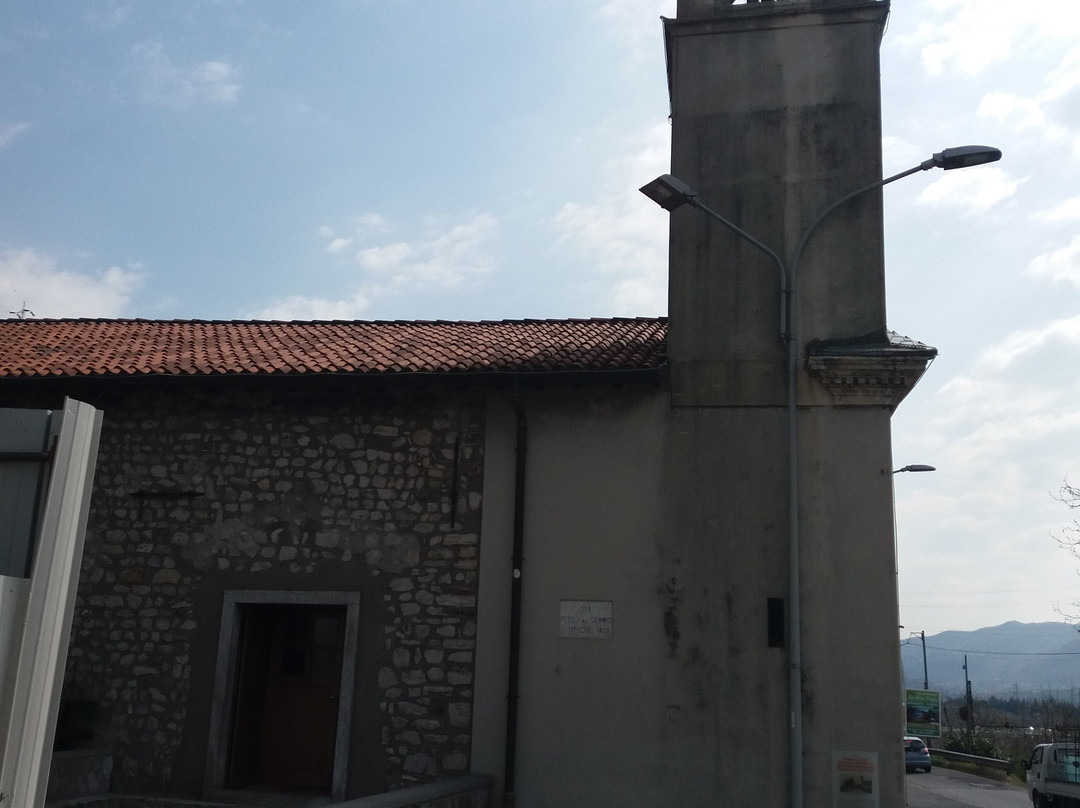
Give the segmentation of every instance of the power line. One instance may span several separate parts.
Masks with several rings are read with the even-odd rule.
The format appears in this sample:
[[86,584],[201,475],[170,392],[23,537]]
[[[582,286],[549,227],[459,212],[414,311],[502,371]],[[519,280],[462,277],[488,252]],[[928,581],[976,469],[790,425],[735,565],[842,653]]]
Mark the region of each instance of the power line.
[[952,604],[929,604],[925,603],[915,604],[908,604],[901,602],[900,606],[904,609],[962,609],[973,608],[986,609],[1000,607],[1045,605],[1049,603],[1056,604],[1055,601],[1038,600],[1034,601],[999,601],[980,603]]
[[[1044,587],[1020,589],[988,590],[966,591],[950,590],[948,594],[965,595],[978,595],[1005,594],[1029,592],[1068,591],[1073,592],[1076,596],[1080,597],[1080,586],[1071,586],[1067,587]],[[911,591],[905,589],[903,594],[910,595],[939,595],[943,594],[940,589],[931,591],[923,592]]]
[[[945,648],[926,644],[927,650],[933,650],[954,653],[977,655],[1004,656],[1080,656],[1080,651],[1072,652],[1017,652],[995,651],[967,650],[951,648]],[[910,638],[900,643],[901,647],[911,644]]]

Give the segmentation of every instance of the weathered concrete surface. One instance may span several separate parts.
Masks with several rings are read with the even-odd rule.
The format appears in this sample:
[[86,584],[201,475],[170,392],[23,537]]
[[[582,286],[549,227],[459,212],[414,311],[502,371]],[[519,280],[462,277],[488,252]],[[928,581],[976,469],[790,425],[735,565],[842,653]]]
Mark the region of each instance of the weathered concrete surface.
[[[673,132],[671,172],[698,190],[706,204],[768,246],[788,263],[805,228],[832,200],[881,178],[879,45],[887,2],[850,2],[819,7],[811,4],[729,6],[727,13],[668,22]],[[669,296],[670,345],[675,403],[691,405],[781,405],[786,399],[778,271],[774,263],[754,246],[688,206],[672,212]],[[811,239],[795,279],[800,367],[806,343],[885,333],[885,314],[881,196],[877,191],[835,211]],[[804,377],[800,377],[801,399],[817,392]]]
[[[789,786],[789,640],[769,645],[768,602],[788,600],[788,408],[777,268],[765,255],[688,205],[671,213],[670,338],[671,390],[637,397],[523,398],[529,421],[517,806],[521,808],[619,806],[787,805]],[[802,608],[805,806],[823,808],[834,805],[833,755],[842,751],[875,754],[881,808],[901,808],[904,801],[891,477],[890,404],[871,397],[838,397],[804,370],[807,342],[885,336],[883,241],[879,192],[837,210],[811,240],[799,270],[797,290],[798,409]],[[819,211],[844,194],[881,179],[878,51],[887,2],[835,1],[733,5],[687,1],[666,27],[672,86],[672,172],[698,189],[706,203],[790,260],[800,236]],[[505,506],[485,513],[480,608],[474,765],[501,778],[507,620],[510,514]],[[513,416],[508,398],[489,408],[485,482],[504,504],[513,474]],[[559,600],[611,602],[615,632],[606,640],[568,639],[559,635]]]
[[[796,246],[811,223],[831,202],[882,178],[878,50],[889,3],[860,0],[735,6],[684,0],[667,28],[672,86],[672,173],[698,189],[705,203],[781,255],[794,292],[799,490],[803,736],[802,774],[806,806],[833,805],[832,758],[839,752],[866,752],[877,756],[880,805],[899,808],[904,802],[896,631],[897,614],[891,480],[889,407],[867,398],[838,398],[805,371],[807,343],[886,338],[881,192],[870,192],[835,210],[814,233],[795,268]],[[765,602],[788,596],[787,385],[777,266],[752,245],[687,205],[671,214],[670,341],[673,405],[680,411],[677,435],[686,436],[668,455],[670,546],[683,545],[682,565],[668,562],[669,577],[683,581],[683,606],[700,619],[682,621],[681,643],[700,648],[712,675],[700,723],[685,747],[686,782],[703,782],[702,802],[736,792],[759,804],[786,805],[790,770],[786,650],[765,647]],[[692,677],[674,678],[672,694],[692,692]],[[710,766],[716,760],[739,760],[721,775]],[[693,804],[689,785],[670,804]]]

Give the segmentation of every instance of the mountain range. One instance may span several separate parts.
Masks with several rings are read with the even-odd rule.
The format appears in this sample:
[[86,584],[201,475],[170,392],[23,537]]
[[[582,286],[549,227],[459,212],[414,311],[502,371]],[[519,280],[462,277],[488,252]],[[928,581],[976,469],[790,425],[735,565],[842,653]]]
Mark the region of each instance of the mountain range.
[[[1062,622],[1027,623],[1009,622],[1001,625],[969,631],[947,631],[925,637],[925,661],[929,689],[940,691],[943,696],[963,695],[965,688],[964,662],[966,657],[973,698],[1002,697],[1026,698],[1052,696],[1075,703],[1080,699],[1080,632],[1076,626]],[[905,688],[922,688],[924,683],[923,640],[915,634],[901,642],[901,654]]]

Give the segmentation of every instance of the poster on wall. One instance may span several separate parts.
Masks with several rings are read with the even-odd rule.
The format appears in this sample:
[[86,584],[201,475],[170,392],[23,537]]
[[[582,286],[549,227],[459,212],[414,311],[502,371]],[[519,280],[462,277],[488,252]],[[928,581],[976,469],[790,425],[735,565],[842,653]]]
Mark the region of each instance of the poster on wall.
[[931,737],[937,738],[941,736],[940,716],[940,691],[911,689],[907,689],[905,696],[906,725],[905,734],[924,738]]
[[847,752],[833,751],[833,808],[880,808],[880,789],[877,752]]
[[610,640],[613,634],[613,605],[611,601],[591,601],[561,600],[560,605],[560,637],[573,639]]

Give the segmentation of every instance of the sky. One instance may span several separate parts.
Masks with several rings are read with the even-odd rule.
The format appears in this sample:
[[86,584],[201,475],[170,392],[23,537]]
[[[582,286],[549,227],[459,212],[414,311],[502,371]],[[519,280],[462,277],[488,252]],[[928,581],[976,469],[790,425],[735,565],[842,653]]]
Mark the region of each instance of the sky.
[[[173,0],[61,0],[0,5],[0,316],[232,319],[491,319],[665,315],[667,215],[636,190],[668,167],[670,131],[660,16],[675,16],[675,0],[574,0],[421,2],[417,0]],[[889,327],[940,350],[939,356],[893,417],[894,463],[934,465],[936,473],[895,475],[901,635],[1080,616],[1080,561],[1057,543],[1079,515],[1055,499],[1065,479],[1080,485],[1080,4],[1075,0],[896,0],[882,44],[883,159],[886,175],[909,168],[949,145],[986,144],[1003,150],[1002,162],[962,171],[920,173],[889,186],[884,193]]]

